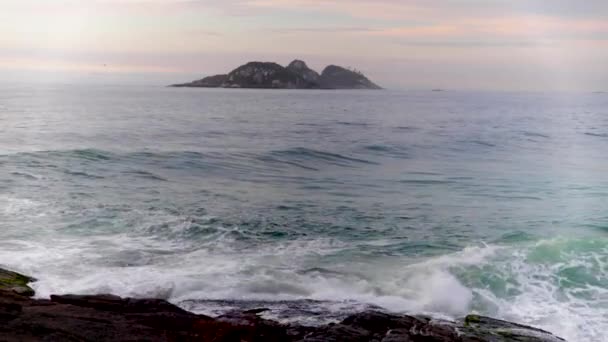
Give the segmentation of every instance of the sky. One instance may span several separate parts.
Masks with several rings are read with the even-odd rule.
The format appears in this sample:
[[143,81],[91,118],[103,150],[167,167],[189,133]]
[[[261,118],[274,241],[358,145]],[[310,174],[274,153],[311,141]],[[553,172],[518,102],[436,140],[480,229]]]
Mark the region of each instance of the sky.
[[165,82],[183,82],[229,71],[246,62],[256,60],[286,64],[296,58],[304,60],[319,72],[330,63],[356,68],[381,85],[391,88],[416,89],[539,90],[608,91],[608,1],[602,0],[222,0],[0,0],[0,79],[7,80],[128,82],[158,84]]

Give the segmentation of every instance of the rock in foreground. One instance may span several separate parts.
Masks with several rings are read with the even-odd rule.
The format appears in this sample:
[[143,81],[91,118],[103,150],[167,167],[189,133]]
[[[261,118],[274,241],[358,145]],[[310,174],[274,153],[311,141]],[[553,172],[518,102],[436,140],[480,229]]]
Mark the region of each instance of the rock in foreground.
[[13,292],[20,295],[27,296],[33,296],[35,293],[33,289],[28,286],[28,283],[35,281],[35,279],[18,273],[5,270],[0,268],[0,290],[9,291]]
[[52,296],[50,300],[37,300],[0,290],[0,341],[204,341],[265,341],[305,341],[312,342],[341,341],[362,341],[395,342],[399,341],[472,342],[526,341],[531,342],[557,342],[564,341],[546,332],[525,326],[478,316],[471,316],[461,322],[436,321],[427,317],[401,316],[377,312],[366,312],[346,318],[343,322],[319,327],[307,327],[282,324],[260,318],[255,311],[233,313],[214,318],[187,312],[163,300],[155,299],[127,299],[109,295],[85,296]]
[[[49,299],[33,299],[7,288],[0,288],[0,341],[158,341],[273,342],[283,341],[322,342],[332,341],[357,342],[371,341],[384,342],[490,342],[513,341],[538,342],[563,342],[563,340],[541,330],[517,324],[474,315],[457,322],[436,320],[422,316],[393,315],[380,312],[366,312],[351,316],[339,323],[316,327],[309,327],[283,324],[264,319],[257,315],[266,309],[230,313],[215,318],[191,313],[160,299],[140,299],[122,298],[111,295],[78,296],[74,295],[53,296]],[[8,271],[11,276],[23,276]]]

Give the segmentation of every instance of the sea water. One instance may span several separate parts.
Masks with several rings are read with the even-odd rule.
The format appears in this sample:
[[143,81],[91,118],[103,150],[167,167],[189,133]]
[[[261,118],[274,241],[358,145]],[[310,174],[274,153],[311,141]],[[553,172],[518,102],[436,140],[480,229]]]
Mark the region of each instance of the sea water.
[[608,98],[607,94],[390,91],[323,91],[179,89],[157,87],[5,85],[0,87],[0,265],[38,277],[34,287],[39,297],[68,293],[112,293],[124,296],[157,296],[199,313],[216,314],[234,309],[269,306],[271,319],[320,325],[369,308],[402,313],[426,313],[451,319],[473,312],[540,327],[574,341],[608,341]]

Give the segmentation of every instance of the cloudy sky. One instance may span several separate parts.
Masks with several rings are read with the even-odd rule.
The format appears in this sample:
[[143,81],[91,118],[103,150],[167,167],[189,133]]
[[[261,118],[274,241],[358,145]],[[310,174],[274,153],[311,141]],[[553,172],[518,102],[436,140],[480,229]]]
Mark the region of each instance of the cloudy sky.
[[285,64],[296,58],[302,58],[319,71],[329,63],[355,67],[365,72],[370,78],[388,87],[421,89],[428,88],[513,90],[608,90],[608,1],[604,0],[198,0],[0,0],[0,77],[25,79],[34,75],[61,75],[82,80],[107,77],[114,80],[135,79],[139,82],[166,80],[184,81],[226,71],[250,60],[274,61]]

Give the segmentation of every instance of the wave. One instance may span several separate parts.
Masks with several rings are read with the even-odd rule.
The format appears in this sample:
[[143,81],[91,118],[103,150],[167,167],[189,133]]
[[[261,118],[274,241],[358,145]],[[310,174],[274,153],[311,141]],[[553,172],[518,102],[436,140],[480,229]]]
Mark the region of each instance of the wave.
[[369,164],[376,165],[377,163],[372,161],[348,156],[336,153],[300,147],[290,149],[273,151],[268,154],[271,156],[277,158],[282,158],[283,161],[295,161],[300,163],[307,162],[315,163],[320,162],[338,166],[352,166],[358,164]]
[[134,170],[132,171],[125,171],[124,174],[131,175],[132,175],[138,178],[142,178],[157,181],[161,181],[165,182],[169,180],[165,178],[157,175],[151,172],[140,170]]
[[380,155],[399,158],[400,159],[404,159],[409,157],[408,151],[405,147],[385,144],[376,144],[374,145],[367,145],[363,147],[363,151],[367,153],[371,153],[374,155]]
[[[293,168],[311,171],[318,171],[324,168],[337,166],[350,168],[366,165],[378,165],[373,161],[333,152],[300,147],[282,150],[274,150],[258,152],[209,152],[187,151],[165,151],[113,152],[93,149],[50,151],[46,151],[22,153],[2,157],[18,163],[25,167],[55,169],[63,169],[65,174],[90,178],[107,178],[120,174],[133,176],[154,181],[168,181],[162,170],[199,170],[220,175],[225,175],[227,171],[233,174],[284,175],[285,168]],[[96,174],[101,170],[111,172],[111,175]]]
[[11,175],[25,178],[31,180],[37,180],[40,178],[36,176],[35,175],[23,172],[11,172]]
[[[12,161],[28,161],[33,163],[31,164],[40,164],[41,161],[46,160],[60,160],[71,159],[91,162],[106,161],[117,159],[118,155],[112,152],[96,149],[76,149],[72,150],[48,150],[29,152],[20,152],[12,154],[0,156],[0,158]],[[53,166],[48,164],[43,166]]]
[[88,178],[89,179],[104,179],[105,177],[92,174],[85,172],[79,171],[65,170],[64,173],[71,176]]
[[526,131],[522,132],[522,134],[527,137],[536,138],[550,139],[551,137],[548,135],[536,132]]
[[418,130],[418,128],[417,127],[409,126],[397,126],[393,128],[398,131],[411,131]]
[[601,312],[608,302],[608,279],[606,275],[608,244],[607,239],[556,238],[536,242],[523,247],[508,249],[497,258],[469,270],[461,270],[461,279],[468,280],[467,285],[473,289],[476,299],[474,307],[478,311],[507,319],[513,319],[546,328],[570,341],[604,341],[608,336],[604,328],[606,322]]
[[585,132],[584,134],[588,136],[599,137],[604,138],[608,138],[608,133],[599,133]]
[[399,183],[411,185],[427,186],[434,185],[446,185],[455,184],[456,182],[452,180],[448,180],[428,179],[402,179],[404,180],[399,180]]
[[494,147],[498,146],[496,144],[481,140],[472,140],[466,142],[486,147]]
[[34,201],[30,199],[20,198],[7,195],[0,195],[0,208],[2,208],[0,212],[2,212],[6,215],[11,215],[19,216],[37,208],[41,205],[39,202]]
[[453,318],[474,312],[540,327],[573,341],[603,341],[608,337],[602,312],[608,301],[608,239],[574,239],[560,238],[531,242],[526,238],[513,245],[477,245],[444,255],[416,260],[409,257],[384,256],[371,258],[367,256],[341,258],[345,245],[328,239],[294,240],[247,247],[227,230],[194,249],[182,249],[170,242],[141,237],[115,236],[106,241],[63,240],[21,243],[19,256],[15,256],[11,248],[0,248],[0,258],[7,265],[38,276],[40,282],[33,284],[41,297],[54,293],[101,293],[110,292],[125,296],[162,296],[191,310],[202,313],[215,313],[253,306],[272,307],[279,319],[324,323],[365,308],[374,308],[403,313],[426,313],[441,317]]
[[364,128],[371,126],[371,124],[362,122],[351,122],[341,121],[337,121],[336,124],[339,125],[346,126],[350,126]]
[[76,150],[72,151],[73,155],[79,158],[90,160],[109,160],[113,158],[113,154],[112,154],[108,152],[95,149],[85,149],[81,150]]
[[47,151],[31,152],[19,153],[27,156],[42,157],[52,157],[80,159],[88,161],[106,161],[111,160],[116,158],[115,154],[111,152],[97,149],[77,149],[73,150],[59,150]]

